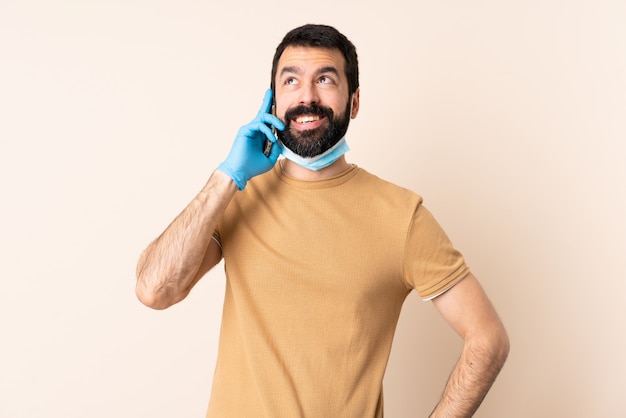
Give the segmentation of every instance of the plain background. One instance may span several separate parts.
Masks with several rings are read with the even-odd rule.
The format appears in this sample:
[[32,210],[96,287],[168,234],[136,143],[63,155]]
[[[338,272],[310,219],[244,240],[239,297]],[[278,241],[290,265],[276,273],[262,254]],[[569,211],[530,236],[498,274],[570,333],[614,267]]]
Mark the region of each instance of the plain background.
[[[185,301],[163,312],[143,307],[134,296],[134,270],[138,254],[187,204],[226,155],[238,127],[254,118],[268,84],[273,51],[287,30],[308,22],[335,25],[357,45],[361,67],[361,109],[348,134],[349,160],[382,177],[420,193],[483,284],[507,326],[512,344],[510,359],[476,417],[626,417],[625,279],[626,214],[626,4],[622,0],[406,1],[227,1],[0,1],[0,354],[0,416],[5,418],[204,417],[215,360],[224,285],[222,264],[204,278]],[[385,380],[386,417],[425,417],[435,404],[462,346],[459,338],[445,326],[432,307],[413,295],[405,302]]]

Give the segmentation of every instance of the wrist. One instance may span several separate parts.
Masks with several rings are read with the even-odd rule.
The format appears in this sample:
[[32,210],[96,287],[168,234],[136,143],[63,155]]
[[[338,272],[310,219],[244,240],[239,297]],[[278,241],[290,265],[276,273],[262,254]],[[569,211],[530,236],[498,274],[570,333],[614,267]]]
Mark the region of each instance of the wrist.
[[218,171],[225,175],[232,180],[239,190],[243,190],[247,184],[247,180],[239,171],[235,170],[225,161],[218,165],[216,172]]

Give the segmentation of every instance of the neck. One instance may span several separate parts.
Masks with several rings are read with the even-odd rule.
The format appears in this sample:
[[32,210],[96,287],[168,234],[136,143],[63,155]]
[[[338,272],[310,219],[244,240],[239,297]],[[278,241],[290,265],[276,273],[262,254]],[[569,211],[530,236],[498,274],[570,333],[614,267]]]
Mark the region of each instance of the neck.
[[285,158],[280,160],[282,170],[288,175],[299,180],[311,181],[314,180],[322,180],[336,176],[348,170],[351,166],[346,160],[343,155],[334,162],[332,164],[317,171],[314,171],[303,167]]

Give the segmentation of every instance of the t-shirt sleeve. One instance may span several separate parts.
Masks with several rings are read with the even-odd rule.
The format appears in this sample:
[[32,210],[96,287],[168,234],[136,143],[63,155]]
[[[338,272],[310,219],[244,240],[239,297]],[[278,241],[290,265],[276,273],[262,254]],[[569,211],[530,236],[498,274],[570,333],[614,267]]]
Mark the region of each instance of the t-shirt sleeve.
[[212,239],[216,242],[218,246],[222,249],[222,245],[221,240],[219,229],[219,224],[215,229],[212,235]]
[[419,204],[414,213],[408,231],[404,264],[404,279],[409,287],[415,289],[423,300],[433,299],[452,287],[466,276],[469,270],[461,253],[455,249],[447,235],[431,213],[423,205]]

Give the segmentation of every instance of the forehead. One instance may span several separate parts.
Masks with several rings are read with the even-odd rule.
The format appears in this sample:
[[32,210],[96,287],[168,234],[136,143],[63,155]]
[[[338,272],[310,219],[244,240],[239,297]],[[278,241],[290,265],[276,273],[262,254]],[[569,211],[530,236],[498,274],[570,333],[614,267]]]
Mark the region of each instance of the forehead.
[[283,52],[278,62],[277,69],[277,75],[280,76],[281,70],[286,67],[296,67],[303,71],[310,70],[314,71],[320,68],[327,67],[335,67],[341,75],[345,75],[345,59],[342,54],[338,49],[334,49],[313,47],[289,46]]

